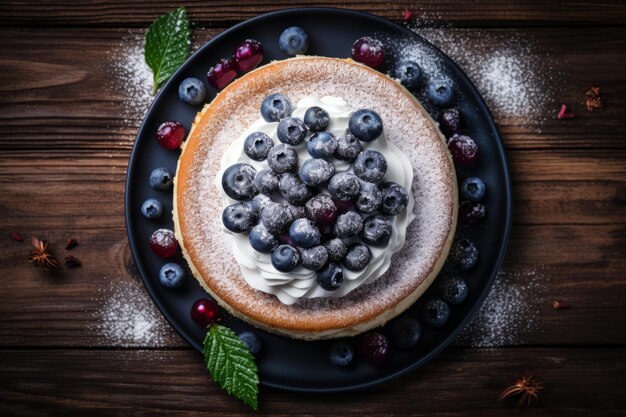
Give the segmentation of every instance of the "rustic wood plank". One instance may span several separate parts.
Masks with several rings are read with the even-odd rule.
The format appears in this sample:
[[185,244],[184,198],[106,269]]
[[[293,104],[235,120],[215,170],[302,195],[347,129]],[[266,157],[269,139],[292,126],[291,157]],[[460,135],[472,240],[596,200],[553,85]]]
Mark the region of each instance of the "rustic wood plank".
[[[337,395],[308,395],[260,389],[260,413],[272,415],[301,415],[304,409],[307,414],[368,415],[392,415],[409,413],[416,416],[467,416],[470,409],[470,415],[491,416],[518,416],[520,412],[513,403],[497,401],[498,394],[525,369],[534,369],[546,386],[536,406],[523,411],[525,415],[585,416],[626,415],[626,401],[623,393],[626,386],[626,351],[622,349],[575,349],[520,348],[483,351],[479,350],[450,349],[422,368],[403,378],[367,391]],[[216,415],[242,415],[251,412],[246,406],[224,393],[209,377],[198,354],[190,351],[158,351],[4,350],[0,368],[0,409],[4,415],[21,416],[41,415],[52,416],[80,415],[101,416],[127,415],[176,416]]]
[[539,0],[527,1],[522,3],[497,0],[482,2],[478,5],[471,2],[459,2],[451,0],[438,1],[428,0],[419,2],[407,1],[392,3],[377,0],[342,2],[341,5],[329,0],[308,2],[302,0],[273,2],[250,0],[244,2],[231,0],[217,2],[171,2],[162,0],[145,3],[137,0],[126,2],[119,0],[98,1],[94,0],[71,3],[58,1],[47,1],[45,7],[34,1],[5,1],[0,8],[0,23],[4,26],[38,25],[42,26],[97,25],[103,26],[120,25],[145,25],[153,21],[156,17],[169,11],[178,6],[185,6],[192,20],[198,24],[226,26],[270,11],[284,8],[316,6],[325,7],[341,7],[373,13],[397,21],[402,20],[404,8],[411,8],[417,16],[430,22],[452,22],[469,26],[502,25],[557,25],[623,24],[626,17],[625,7],[617,2],[603,1],[591,3],[579,0],[546,2]]
[[[137,88],[125,89],[123,80],[129,81],[127,75],[121,76],[119,66],[124,63],[123,52],[132,49],[140,51],[143,30],[91,29],[3,29],[0,34],[5,41],[0,46],[0,149],[41,149],[128,150],[149,102],[138,100]],[[511,114],[495,115],[507,148],[515,149],[626,148],[626,86],[623,82],[623,66],[626,61],[626,28],[559,29],[439,30],[431,35],[446,49],[440,38],[461,39],[462,45],[471,45],[478,59],[487,59],[500,38],[514,36],[518,43],[531,45],[536,60],[549,60],[551,71],[561,79],[543,105],[547,106],[538,117],[519,117]],[[606,103],[605,111],[588,113],[582,104],[584,93],[590,83],[602,87]],[[552,118],[562,102],[569,103],[578,119],[563,121]],[[196,30],[197,43],[202,43],[220,30]]]

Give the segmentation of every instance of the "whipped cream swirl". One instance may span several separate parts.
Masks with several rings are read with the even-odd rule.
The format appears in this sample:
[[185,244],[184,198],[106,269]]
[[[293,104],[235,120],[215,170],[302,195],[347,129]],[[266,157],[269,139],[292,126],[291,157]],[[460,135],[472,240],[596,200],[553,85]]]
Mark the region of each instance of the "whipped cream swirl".
[[[271,263],[271,254],[258,253],[250,245],[247,233],[237,234],[224,230],[232,236],[232,246],[235,259],[240,266],[243,278],[253,288],[274,295],[285,304],[292,304],[303,298],[330,297],[341,297],[360,286],[375,280],[384,274],[390,266],[392,256],[404,246],[407,226],[413,221],[414,198],[411,189],[413,178],[413,170],[409,160],[398,147],[388,141],[384,132],[379,138],[369,143],[362,142],[363,148],[377,150],[385,156],[388,168],[382,182],[392,181],[401,184],[409,193],[409,202],[406,210],[398,216],[392,217],[392,235],[387,245],[380,247],[370,246],[372,257],[370,263],[362,271],[350,271],[343,267],[344,279],[342,286],[334,291],[325,291],[317,284],[317,273],[300,266],[292,271],[286,273],[276,270]],[[243,150],[244,141],[249,134],[259,131],[271,137],[276,145],[280,142],[277,137],[277,122],[266,122],[263,118],[259,118],[240,136],[234,141],[221,158],[221,167],[215,179],[215,183],[221,193],[225,206],[237,202],[225,194],[221,186],[222,174],[228,167],[236,163],[246,163],[251,165],[258,171],[268,167],[267,162],[251,160]],[[306,97],[300,100],[291,115],[302,119],[307,109],[316,105],[326,110],[330,116],[330,126],[326,129],[338,138],[347,133],[349,118],[355,110],[342,98],[326,96],[320,99]],[[306,142],[311,136],[310,132],[303,143],[295,147],[299,157],[299,166],[309,157],[306,148]],[[337,172],[351,171],[351,162],[332,159]],[[360,239],[355,237],[344,241],[347,245]]]

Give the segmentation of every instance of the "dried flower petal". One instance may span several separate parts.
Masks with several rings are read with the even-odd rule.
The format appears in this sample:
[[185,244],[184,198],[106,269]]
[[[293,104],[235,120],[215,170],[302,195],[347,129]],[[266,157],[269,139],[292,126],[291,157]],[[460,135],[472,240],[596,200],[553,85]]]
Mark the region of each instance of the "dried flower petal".
[[65,257],[65,264],[66,266],[71,268],[75,267],[79,267],[82,265],[81,260],[71,255],[69,255]]
[[592,111],[596,109],[602,109],[603,105],[600,88],[598,87],[590,86],[585,95],[586,99],[585,104],[588,111]]
[[47,251],[48,244],[45,240],[41,239],[41,240],[33,236],[31,240],[34,249],[29,256],[29,262],[31,262],[37,267],[43,267],[48,270],[53,269],[62,269],[62,266],[58,259],[52,255]]
[[77,240],[73,238],[67,240],[65,248],[67,250],[69,250],[77,246],[78,244]]
[[403,19],[404,22],[408,22],[412,19],[413,15],[411,11],[407,8],[406,8],[404,12]]
[[571,112],[567,112],[567,106],[564,104],[562,104],[560,109],[557,115],[557,119],[562,119],[573,118],[576,116]]
[[19,242],[23,242],[24,240],[21,234],[17,231],[12,231],[10,232],[9,233],[9,237],[14,241]]
[[562,301],[563,300],[553,300],[552,304],[554,309],[559,310],[566,309],[570,309],[571,307],[571,305]]
[[503,400],[510,397],[520,395],[520,397],[517,402],[517,406],[530,406],[534,402],[539,399],[539,393],[545,386],[542,382],[538,381],[533,373],[524,372],[518,380],[511,386],[505,389],[499,396],[499,400]]

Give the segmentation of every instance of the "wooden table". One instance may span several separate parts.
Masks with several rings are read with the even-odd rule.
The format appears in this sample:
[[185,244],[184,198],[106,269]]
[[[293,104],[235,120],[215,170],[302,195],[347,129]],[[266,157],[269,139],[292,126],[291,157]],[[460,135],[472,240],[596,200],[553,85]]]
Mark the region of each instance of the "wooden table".
[[[133,91],[120,87],[119,53],[138,44],[151,20],[175,7],[172,1],[101,0],[29,2],[6,0],[0,6],[0,184],[2,287],[0,294],[0,414],[4,416],[85,415],[239,415],[251,410],[225,394],[210,380],[199,355],[171,330],[152,306],[133,270],[124,224],[123,191],[128,158],[143,111],[133,107]],[[573,416],[626,415],[626,51],[626,5],[611,1],[484,1],[430,0],[399,4],[370,0],[346,2],[340,6],[371,12],[400,22],[406,6],[438,37],[460,36],[478,59],[486,59],[500,39],[515,37],[556,74],[543,118],[495,114],[508,152],[514,187],[514,225],[503,277],[512,293],[524,298],[524,311],[508,311],[515,335],[507,340],[463,339],[417,372],[364,393],[329,396],[295,394],[261,389],[261,412],[269,414],[400,414],[462,416],[552,415]],[[196,28],[194,38],[197,45],[237,22],[283,6],[274,1],[183,1]],[[525,369],[534,370],[546,386],[539,404],[521,413],[513,403],[499,403],[497,395]],[[48,238],[56,255],[71,254],[81,259],[84,266],[52,274],[27,263],[31,234]],[[603,111],[588,112],[582,103],[589,84],[601,87],[606,105]],[[120,313],[134,308],[136,334],[124,335]],[[571,121],[554,119],[561,103],[567,103],[577,117]],[[10,240],[7,232],[17,230],[27,239],[23,244]],[[571,309],[555,310],[551,304],[556,298],[571,304]],[[66,238],[77,238],[79,246],[68,252],[63,248]],[[316,5],[337,5],[327,0]]]

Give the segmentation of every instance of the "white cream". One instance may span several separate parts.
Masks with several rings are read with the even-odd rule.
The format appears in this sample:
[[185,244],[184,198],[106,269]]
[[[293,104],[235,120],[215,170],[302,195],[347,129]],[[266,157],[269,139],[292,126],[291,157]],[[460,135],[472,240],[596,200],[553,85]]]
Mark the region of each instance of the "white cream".
[[[382,182],[392,181],[401,184],[409,193],[409,202],[405,212],[392,218],[393,229],[390,241],[383,247],[371,247],[372,259],[364,270],[356,272],[343,268],[344,279],[342,286],[336,291],[324,291],[317,283],[316,272],[300,266],[288,273],[279,272],[272,266],[271,255],[257,252],[250,246],[247,233],[239,234],[230,233],[233,238],[233,252],[235,259],[240,266],[243,277],[249,285],[256,289],[276,296],[285,304],[293,304],[301,298],[330,297],[342,297],[359,286],[376,280],[389,268],[392,255],[400,250],[404,244],[408,225],[413,221],[414,198],[411,191],[413,171],[410,161],[393,143],[389,142],[384,133],[379,138],[369,143],[362,143],[364,149],[373,149],[382,153],[386,158],[388,168]],[[222,157],[220,170],[215,179],[215,184],[221,193],[225,206],[237,202],[225,194],[221,185],[223,171],[235,163],[246,163],[251,165],[258,171],[268,167],[267,162],[251,160],[243,151],[243,145],[246,137],[253,132],[259,131],[265,133],[272,138],[275,144],[279,143],[276,132],[278,122],[269,123],[261,117],[231,144]],[[325,97],[319,99],[307,97],[300,100],[291,116],[303,118],[306,110],[313,106],[319,106],[329,113],[331,120],[328,130],[338,138],[346,133],[350,116],[355,110],[343,98]],[[306,149],[306,141],[310,137],[310,133],[304,142],[296,147],[299,157],[299,167],[305,159],[310,159]],[[351,171],[351,163],[332,159],[337,172]]]

